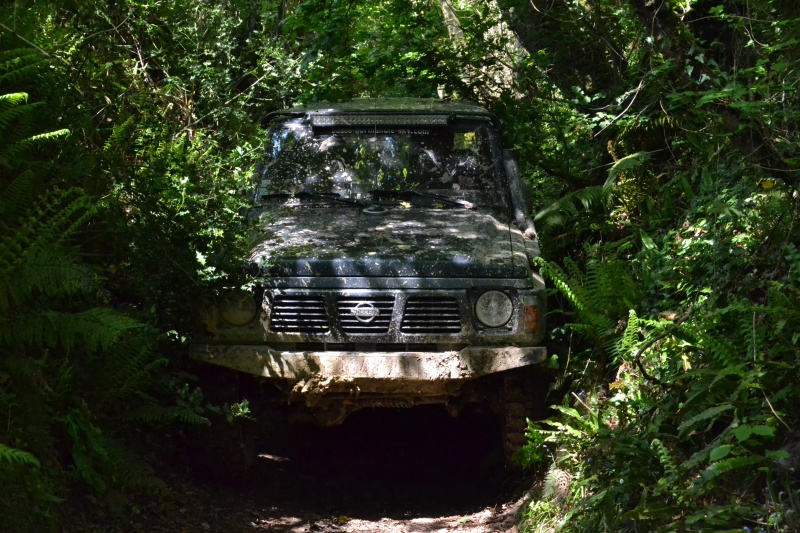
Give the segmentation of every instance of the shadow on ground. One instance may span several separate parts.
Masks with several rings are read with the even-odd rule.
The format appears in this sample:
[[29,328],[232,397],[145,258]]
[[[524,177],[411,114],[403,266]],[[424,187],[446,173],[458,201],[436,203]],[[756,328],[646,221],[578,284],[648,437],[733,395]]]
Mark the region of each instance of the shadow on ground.
[[517,486],[518,478],[504,467],[499,427],[496,417],[482,405],[466,407],[458,417],[450,417],[441,406],[425,406],[412,409],[376,409],[356,412],[341,426],[330,428],[295,427],[290,444],[270,449],[269,443],[261,447],[250,490],[264,490],[260,483],[273,486],[272,497],[289,510],[313,502],[316,508],[339,515],[375,518],[467,513],[508,500]]
[[295,427],[287,438],[275,438],[263,432],[257,443],[259,456],[247,481],[226,485],[201,482],[195,478],[173,475],[168,483],[171,491],[161,500],[142,507],[141,514],[132,518],[126,531],[204,531],[249,532],[259,531],[384,533],[389,532],[454,532],[481,533],[512,530],[527,483],[522,475],[503,466],[500,429],[497,418],[483,405],[466,406],[457,418],[450,417],[440,405],[401,410],[381,409],[359,411],[350,416],[343,425],[332,428]]

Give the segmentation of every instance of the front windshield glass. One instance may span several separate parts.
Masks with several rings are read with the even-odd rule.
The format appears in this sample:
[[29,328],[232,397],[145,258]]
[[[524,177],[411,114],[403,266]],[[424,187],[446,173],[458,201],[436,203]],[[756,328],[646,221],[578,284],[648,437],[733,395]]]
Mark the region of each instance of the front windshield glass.
[[506,203],[506,197],[495,132],[490,123],[476,120],[459,120],[446,127],[438,126],[403,127],[385,126],[349,127],[312,127],[306,119],[293,119],[270,128],[264,159],[257,169],[257,201],[294,194],[328,195],[335,192],[339,197],[355,200],[373,200],[374,191],[435,195],[467,203],[471,206],[503,208]]

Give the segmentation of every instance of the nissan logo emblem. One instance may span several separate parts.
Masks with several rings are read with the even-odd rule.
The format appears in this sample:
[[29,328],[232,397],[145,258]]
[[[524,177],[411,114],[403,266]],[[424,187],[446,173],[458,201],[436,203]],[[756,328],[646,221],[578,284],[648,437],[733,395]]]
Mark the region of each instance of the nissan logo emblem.
[[380,315],[380,310],[371,303],[367,302],[360,302],[351,308],[350,313],[359,321],[363,323],[367,323],[371,322]]

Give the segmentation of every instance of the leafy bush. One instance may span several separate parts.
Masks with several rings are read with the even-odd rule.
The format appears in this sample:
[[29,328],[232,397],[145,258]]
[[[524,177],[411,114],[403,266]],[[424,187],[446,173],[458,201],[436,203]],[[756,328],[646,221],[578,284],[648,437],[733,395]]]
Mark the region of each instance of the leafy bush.
[[[573,531],[605,531],[739,528],[763,525],[779,532],[797,529],[800,488],[796,408],[800,391],[797,383],[800,292],[792,274],[796,231],[793,226],[798,207],[792,192],[781,186],[765,190],[749,180],[734,181],[733,173],[728,184],[717,178],[717,189],[699,189],[679,229],[640,234],[639,251],[613,245],[588,247],[584,270],[567,258],[564,269],[551,262],[542,263],[542,271],[567,302],[575,321],[565,327],[582,338],[579,350],[573,350],[562,380],[571,392],[558,408],[561,416],[529,427],[530,442],[521,457],[526,464],[554,461],[554,469],[567,471],[573,479],[565,507],[557,507],[549,522]],[[530,522],[548,508],[543,501],[531,505]],[[765,235],[782,235],[779,240],[763,239]]]
[[[696,3],[683,12],[676,6],[623,5],[613,19],[627,31],[640,25],[648,46],[632,45],[618,84],[582,87],[574,77],[577,97],[571,115],[590,129],[595,153],[603,146],[611,158],[593,168],[594,176],[582,187],[541,212],[542,240],[561,239],[545,249],[552,256],[571,255],[542,265],[572,321],[553,333],[569,347],[558,385],[566,392],[558,417],[529,427],[530,444],[521,458],[528,464],[549,464],[572,477],[569,494],[560,502],[552,493],[529,507],[527,525],[530,530],[552,527],[572,531],[758,530],[789,531],[797,530],[800,488],[797,425],[798,316],[797,247],[798,192],[791,178],[797,171],[797,146],[785,141],[797,138],[796,105],[781,98],[784,85],[797,83],[797,73],[782,66],[797,57],[797,42],[784,31],[798,28],[797,9],[778,14],[767,1],[718,5]],[[541,16],[525,11],[519,20],[540,21],[555,10],[567,12],[578,7],[555,6]],[[559,16],[560,24],[582,24],[581,19]],[[596,17],[611,5],[599,3]]]
[[[5,482],[0,490],[0,530],[55,529],[56,517],[64,513],[57,505],[82,489],[94,493],[109,509],[118,511],[125,500],[120,490],[157,490],[160,486],[151,469],[126,448],[122,423],[128,410],[147,408],[162,411],[162,419],[174,418],[174,408],[162,408],[159,400],[150,394],[163,384],[153,376],[168,362],[157,354],[158,331],[142,321],[143,317],[113,309],[96,268],[80,260],[79,236],[101,213],[92,200],[80,187],[60,186],[49,158],[68,134],[67,130],[36,134],[35,104],[27,104],[27,93],[17,92],[0,95],[0,168],[0,343],[0,412],[6,422],[0,438],[0,472]],[[0,67],[4,79],[23,84],[39,70],[29,68],[30,51],[18,50],[4,55]]]

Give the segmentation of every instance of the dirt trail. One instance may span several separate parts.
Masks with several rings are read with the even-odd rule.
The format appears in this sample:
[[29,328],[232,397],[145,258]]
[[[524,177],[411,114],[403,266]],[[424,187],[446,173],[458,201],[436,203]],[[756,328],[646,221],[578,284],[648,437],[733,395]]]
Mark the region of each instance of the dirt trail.
[[291,439],[278,446],[261,446],[253,474],[247,482],[227,487],[175,477],[169,483],[172,491],[168,501],[155,502],[129,523],[132,531],[309,532],[458,532],[481,533],[515,531],[517,518],[529,480],[503,467],[499,426],[487,408],[466,408],[458,418],[450,418],[440,406],[407,410],[378,410],[355,413],[343,426],[327,429],[306,428],[293,432]]

